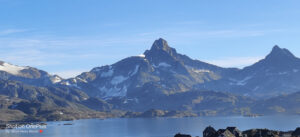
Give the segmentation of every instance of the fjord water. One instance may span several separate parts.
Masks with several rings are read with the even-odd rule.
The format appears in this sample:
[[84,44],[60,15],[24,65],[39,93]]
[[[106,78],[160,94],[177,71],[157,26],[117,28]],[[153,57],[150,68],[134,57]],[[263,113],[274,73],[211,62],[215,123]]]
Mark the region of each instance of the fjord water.
[[[0,136],[3,137],[173,137],[177,132],[190,134],[193,136],[202,136],[202,132],[204,128],[210,125],[216,128],[224,128],[228,126],[235,126],[242,130],[254,128],[265,128],[277,130],[294,130],[298,126],[300,126],[300,116],[273,116],[251,117],[245,117],[238,116],[234,117],[204,117],[182,118],[130,118],[107,119],[103,120],[97,119],[93,119],[79,120],[68,122],[63,121],[59,122],[47,122],[47,128],[41,133],[8,133],[4,130],[0,131]],[[66,123],[72,123],[72,125],[63,125]]]

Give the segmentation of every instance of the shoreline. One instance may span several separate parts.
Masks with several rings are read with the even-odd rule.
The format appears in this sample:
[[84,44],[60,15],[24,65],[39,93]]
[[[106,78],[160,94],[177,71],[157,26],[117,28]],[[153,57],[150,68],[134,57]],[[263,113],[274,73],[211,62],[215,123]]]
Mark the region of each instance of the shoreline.
[[41,124],[46,124],[50,122],[66,122],[66,123],[74,121],[85,120],[97,119],[98,120],[116,119],[176,119],[193,118],[203,118],[207,117],[212,118],[233,118],[231,117],[240,118],[258,118],[262,117],[277,116],[294,116],[299,117],[300,115],[266,115],[255,117],[250,117],[238,115],[234,115],[232,116],[206,116],[188,117],[107,117],[105,118],[101,117],[85,118],[81,118],[70,120],[60,120],[42,121],[5,121],[7,122],[1,121],[0,124],[0,130],[2,129],[3,125],[8,124]]

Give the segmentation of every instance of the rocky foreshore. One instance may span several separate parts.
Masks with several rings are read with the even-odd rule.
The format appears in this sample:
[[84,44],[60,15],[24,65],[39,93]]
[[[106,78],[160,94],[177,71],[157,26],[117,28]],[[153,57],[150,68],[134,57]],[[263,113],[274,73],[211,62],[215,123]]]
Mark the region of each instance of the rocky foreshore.
[[[241,131],[236,127],[228,127],[225,129],[221,129],[215,130],[213,127],[209,126],[203,131],[203,137],[300,137],[300,127],[299,127],[292,131],[283,131],[264,129],[251,129],[243,131]],[[192,137],[191,135],[185,134],[181,134],[179,133],[174,136],[175,137]],[[197,135],[196,137],[198,137]]]

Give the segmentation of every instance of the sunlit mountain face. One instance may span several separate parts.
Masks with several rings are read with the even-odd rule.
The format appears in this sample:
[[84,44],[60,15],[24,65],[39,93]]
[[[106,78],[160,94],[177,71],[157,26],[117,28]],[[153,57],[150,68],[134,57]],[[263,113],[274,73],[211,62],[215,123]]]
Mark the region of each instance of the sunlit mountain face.
[[[242,69],[232,68],[225,68],[190,58],[177,52],[174,48],[170,47],[166,40],[161,38],[154,41],[150,50],[146,50],[142,55],[129,57],[119,61],[111,65],[96,67],[73,78],[68,79],[64,79],[56,75],[51,75],[44,71],[33,68],[28,66],[24,67],[10,64],[5,62],[1,62],[0,67],[0,76],[2,88],[0,93],[6,97],[16,98],[17,99],[5,105],[7,109],[12,109],[21,113],[17,116],[32,117],[40,117],[36,119],[65,119],[64,115],[59,115],[53,118],[52,115],[64,113],[79,115],[74,118],[83,118],[81,114],[91,114],[98,117],[115,116],[119,116],[130,117],[148,115],[155,116],[159,114],[163,116],[175,115],[180,116],[215,115],[235,115],[257,113],[299,113],[296,105],[298,100],[288,100],[297,95],[300,88],[298,82],[300,79],[300,60],[286,49],[275,46],[270,53],[263,59],[252,65]],[[124,113],[128,111],[134,111],[145,112],[145,114]],[[281,105],[272,101],[275,99],[281,99]],[[117,114],[112,110],[119,110]],[[289,104],[294,107],[288,108]],[[109,113],[99,113],[104,111]]]
[[298,91],[300,87],[297,83],[299,79],[300,60],[286,49],[282,49],[275,45],[270,54],[263,59],[256,63],[243,69],[231,68],[224,68],[197,60],[192,59],[187,56],[176,52],[176,50],[168,45],[167,41],[160,38],[154,42],[150,50],[146,50],[143,55],[129,57],[109,66],[97,67],[74,78],[64,80],[59,83],[66,85],[81,88],[89,94],[104,99],[115,97],[133,98],[132,97],[148,93],[157,94],[172,94],[184,92],[194,89],[205,90],[211,90],[229,92],[236,94],[254,97],[267,98],[283,94],[292,93]]

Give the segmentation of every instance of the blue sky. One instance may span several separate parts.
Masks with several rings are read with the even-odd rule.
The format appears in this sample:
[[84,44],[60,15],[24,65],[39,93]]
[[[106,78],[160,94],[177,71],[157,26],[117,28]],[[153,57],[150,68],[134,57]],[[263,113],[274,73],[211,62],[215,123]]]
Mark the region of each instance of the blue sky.
[[193,58],[226,67],[243,67],[251,64],[267,55],[275,44],[292,51],[296,56],[300,56],[300,7],[300,1],[264,0],[228,0],[224,1],[174,0],[135,0],[121,1],[111,0],[107,1],[97,0],[0,0],[0,60],[23,66],[32,66],[65,77],[74,76],[84,71],[88,71],[94,67],[110,64],[129,56],[138,55],[150,48],[154,40],[161,37],[167,40],[170,46],[176,48],[179,53],[185,54]]

